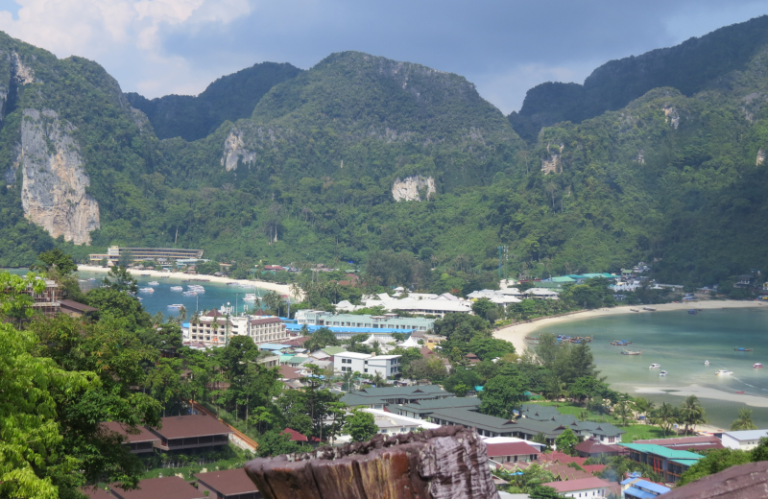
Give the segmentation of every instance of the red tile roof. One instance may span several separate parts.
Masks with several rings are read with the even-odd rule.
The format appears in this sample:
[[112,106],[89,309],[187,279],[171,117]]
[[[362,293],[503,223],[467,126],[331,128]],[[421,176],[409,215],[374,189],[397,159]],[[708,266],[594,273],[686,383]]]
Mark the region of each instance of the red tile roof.
[[724,448],[720,439],[714,436],[695,436],[693,437],[687,437],[663,439],[637,440],[632,443],[637,444],[648,444],[659,445],[668,448],[682,450],[693,448],[701,450],[704,449],[719,449]]
[[279,318],[275,317],[268,317],[270,318],[255,319],[250,321],[251,325],[271,324],[274,323],[282,323],[282,322]]
[[582,467],[587,458],[578,457],[570,456],[564,453],[557,451],[547,454],[543,454],[540,456],[540,460],[546,462],[558,462],[562,464],[567,464],[575,462]]
[[606,465],[598,464],[595,464],[591,465],[582,465],[582,468],[587,472],[593,474],[599,473],[603,471],[606,467]]
[[488,457],[490,458],[502,456],[510,456],[529,455],[540,454],[540,452],[535,448],[524,442],[513,442],[509,443],[486,443]]
[[117,422],[106,422],[101,424],[101,427],[107,431],[118,433],[123,436],[125,441],[129,443],[135,443],[153,441],[159,441],[158,437],[143,427],[137,427],[138,433],[127,433],[128,426]]
[[95,486],[91,487],[80,487],[80,492],[87,496],[90,499],[117,499],[107,491]]
[[582,442],[575,446],[576,451],[590,454],[611,453],[622,453],[626,452],[626,449],[617,445],[613,445],[603,444],[594,439],[590,438]]
[[240,469],[226,470],[194,474],[200,483],[222,495],[226,496],[243,494],[257,492],[257,488],[247,475],[244,469]]
[[299,379],[303,376],[299,374],[300,370],[289,366],[279,366],[279,373],[281,378],[290,380],[295,379]]
[[139,489],[127,491],[113,485],[110,487],[112,494],[121,499],[204,499],[205,495],[200,491],[179,477],[167,477],[142,480],[139,483]]
[[162,428],[158,429],[152,428],[152,432],[161,436],[166,439],[173,439],[228,434],[234,433],[233,431],[213,417],[205,415],[190,415],[188,416],[175,416],[162,418]]
[[544,486],[551,487],[555,489],[559,493],[587,490],[601,488],[607,488],[613,485],[609,482],[596,477],[590,477],[581,479],[553,482],[545,483]]
[[312,338],[309,336],[303,336],[284,341],[282,341],[281,344],[285,344],[297,347],[303,346],[306,341],[307,341]]
[[301,442],[308,442],[309,438],[304,435],[296,431],[289,428],[285,428],[281,433],[282,434],[288,434],[290,437],[292,441]]

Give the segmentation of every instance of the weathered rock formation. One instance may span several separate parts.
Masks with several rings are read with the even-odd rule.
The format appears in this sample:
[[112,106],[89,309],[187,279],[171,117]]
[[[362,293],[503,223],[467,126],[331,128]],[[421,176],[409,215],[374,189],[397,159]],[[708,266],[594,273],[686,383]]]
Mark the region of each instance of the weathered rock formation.
[[225,141],[224,146],[224,152],[220,163],[225,167],[226,171],[236,170],[240,159],[245,162],[250,162],[255,161],[256,157],[255,152],[248,150],[243,139],[243,133],[238,127],[233,127]]
[[756,158],[756,166],[759,166],[763,164],[766,158],[766,154],[764,150],[760,148],[757,153]]
[[553,147],[547,146],[547,156],[541,160],[541,170],[545,175],[551,173],[562,173],[561,157],[561,153],[564,147],[564,143],[559,146],[555,146]]
[[425,200],[436,194],[435,182],[433,177],[426,177],[419,175],[406,177],[404,179],[396,178],[393,184],[392,191],[393,198],[397,201],[422,201],[422,194]]
[[61,236],[66,240],[79,244],[90,243],[90,231],[100,228],[99,204],[85,191],[90,181],[84,170],[78,146],[71,136],[74,126],[60,119],[55,111],[26,109],[22,121],[20,162],[22,170],[22,204],[26,218],[45,229],[55,238]]
[[475,432],[460,426],[447,426],[421,433],[410,433],[390,437],[379,434],[366,443],[356,443],[334,448],[324,447],[310,453],[256,459],[246,464],[246,471],[266,499],[466,499],[472,498],[495,499],[499,497],[493,482],[485,445]]

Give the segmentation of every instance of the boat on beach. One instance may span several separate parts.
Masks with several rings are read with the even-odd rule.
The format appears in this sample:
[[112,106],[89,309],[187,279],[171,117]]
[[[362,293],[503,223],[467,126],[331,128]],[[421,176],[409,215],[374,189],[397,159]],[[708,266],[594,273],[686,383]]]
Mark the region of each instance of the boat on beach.
[[657,310],[656,308],[644,307],[643,306],[643,310],[649,311],[653,311],[652,312]]
[[765,367],[762,365],[764,364],[759,363],[755,363],[754,365],[753,363],[753,368],[757,369]]
[[660,364],[656,363],[652,363],[649,367],[649,369],[658,369],[662,366]]
[[638,309],[630,309],[631,312],[638,312],[639,314],[640,310]]
[[666,377],[668,373],[667,371],[663,370],[659,372],[659,376],[662,377]]
[[620,353],[623,355],[641,355],[642,353],[642,351],[630,351],[625,349]]
[[715,375],[720,376],[732,375],[733,373],[733,371],[722,369],[715,372]]

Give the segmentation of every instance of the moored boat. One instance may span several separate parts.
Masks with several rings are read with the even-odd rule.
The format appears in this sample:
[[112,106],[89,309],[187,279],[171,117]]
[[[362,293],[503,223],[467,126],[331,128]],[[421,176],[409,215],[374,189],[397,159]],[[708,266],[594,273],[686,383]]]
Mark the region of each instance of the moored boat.
[[168,307],[166,308],[174,310],[179,310],[185,306],[182,304],[170,304],[166,306]]
[[188,297],[192,297],[197,296],[197,293],[193,291],[189,290],[191,291],[186,291],[182,293],[183,296]]
[[246,294],[243,298],[243,301],[253,303],[251,302],[255,302],[257,297],[255,294],[249,293],[250,294]]
[[179,292],[183,291],[183,287],[179,286],[174,286],[170,287],[170,290],[175,292]]
[[624,355],[641,355],[642,353],[642,351],[631,351],[624,349],[626,350],[622,350],[621,354]]
[[157,281],[151,281],[147,283],[149,287],[150,286],[158,286],[159,284],[159,282]]
[[757,368],[762,368],[764,367],[763,364],[759,363],[755,363],[754,365],[753,363],[753,368],[759,369]]
[[139,289],[139,292],[144,293],[154,293],[155,290],[153,288],[149,287],[147,287]]
[[749,352],[754,350],[751,348],[734,348],[734,351],[745,352]]
[[667,371],[663,370],[659,372],[659,376],[664,377],[668,375]]
[[704,364],[705,366],[709,366],[710,364],[711,363],[707,360],[705,360]]
[[694,315],[698,314],[698,310],[696,309],[689,309],[687,314]]
[[715,372],[715,375],[720,376],[732,375],[733,373],[733,371],[722,369]]
[[660,364],[656,363],[652,363],[649,367],[649,369],[657,369],[661,367]]

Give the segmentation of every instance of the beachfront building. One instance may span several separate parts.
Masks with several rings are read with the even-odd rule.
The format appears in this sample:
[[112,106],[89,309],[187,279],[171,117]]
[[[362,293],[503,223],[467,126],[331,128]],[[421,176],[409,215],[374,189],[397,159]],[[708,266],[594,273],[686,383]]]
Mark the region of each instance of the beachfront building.
[[471,313],[471,302],[458,297],[449,293],[445,293],[441,295],[422,293],[411,293],[404,297],[401,295],[391,296],[385,293],[364,296],[360,305],[353,305],[347,301],[340,302],[335,309],[339,311],[350,312],[369,307],[381,307],[388,311],[403,311],[413,315],[442,318],[448,313]]
[[277,317],[255,316],[238,316],[226,315],[217,310],[213,310],[198,317],[197,321],[191,321],[189,328],[189,343],[202,348],[221,347],[226,346],[229,338],[240,335],[251,337],[256,344],[279,341],[288,339],[288,334],[284,323]]
[[289,324],[289,329],[301,330],[305,325],[310,332],[323,327],[328,328],[336,334],[337,338],[345,339],[357,334],[389,335],[395,332],[400,333],[425,332],[433,329],[434,320],[421,317],[400,317],[395,313],[388,313],[380,316],[345,314],[334,314],[329,312],[313,310],[298,310],[295,315],[296,324]]
[[618,444],[629,450],[629,458],[634,461],[651,466],[655,473],[660,474],[663,478],[664,483],[674,483],[678,481],[681,475],[700,459],[705,456],[687,451],[671,449],[657,445],[647,444]]
[[111,265],[115,264],[119,261],[121,254],[129,253],[132,257],[134,261],[174,261],[182,259],[201,259],[203,254],[203,249],[160,248],[132,247],[128,247],[110,246],[106,254],[90,254],[89,257],[91,263],[97,264],[105,259]]
[[768,437],[768,430],[748,430],[744,431],[732,431],[723,433],[721,439],[723,445],[728,448],[746,451],[752,450],[758,445],[761,438]]
[[355,352],[343,352],[333,356],[334,362],[334,372],[357,372],[364,374],[374,375],[378,373],[385,378],[397,376],[400,374],[400,355],[385,355],[377,356],[373,354],[363,354]]

